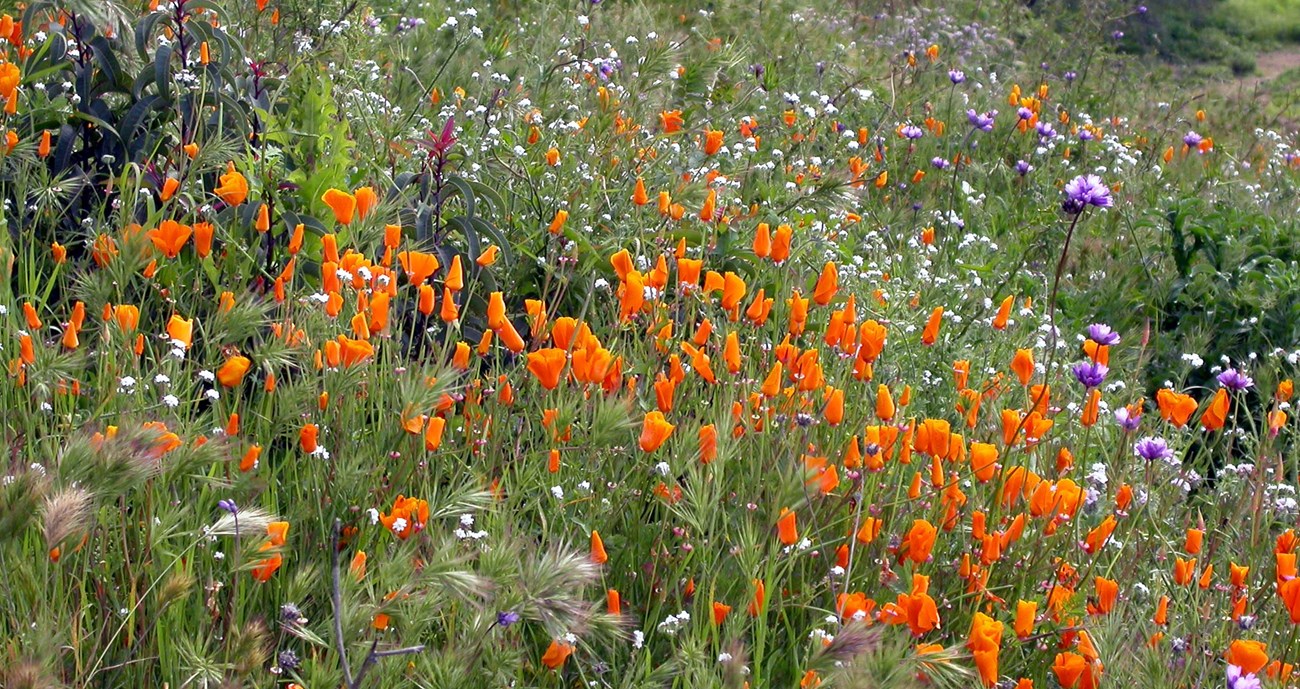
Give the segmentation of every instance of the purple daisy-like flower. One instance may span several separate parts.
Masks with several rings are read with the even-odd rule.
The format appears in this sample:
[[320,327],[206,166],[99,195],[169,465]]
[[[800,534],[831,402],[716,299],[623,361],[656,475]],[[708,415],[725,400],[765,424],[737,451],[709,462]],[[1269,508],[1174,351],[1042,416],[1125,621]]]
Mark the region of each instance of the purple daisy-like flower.
[[1183,143],[1187,146],[1191,148],[1197,147],[1203,140],[1203,137],[1195,131],[1188,131],[1182,139]]
[[921,128],[911,124],[902,126],[899,130],[899,133],[902,137],[911,140],[921,139],[925,133]]
[[1095,137],[1094,133],[1088,128],[1083,128],[1078,131],[1078,139],[1082,142],[1092,141]]
[[1262,684],[1259,678],[1253,673],[1245,673],[1241,667],[1234,665],[1228,665],[1226,673],[1226,683],[1227,689],[1261,689]]
[[955,85],[963,83],[966,78],[965,74],[960,70],[953,69],[949,71],[948,75],[951,83]]
[[949,162],[946,158],[935,156],[931,161],[932,166],[939,170],[945,169],[949,166]]
[[1040,120],[1035,126],[1036,131],[1041,138],[1051,138],[1055,137],[1057,133],[1050,123],[1045,121]]
[[1017,173],[1022,177],[1028,174],[1034,167],[1024,160],[1018,160],[1014,167]]
[[1072,82],[1077,79],[1077,73],[1073,71],[1068,71],[1063,74],[1064,81],[1068,82]]
[[1077,380],[1087,388],[1092,388],[1100,386],[1104,382],[1109,370],[1107,366],[1096,362],[1089,361],[1076,364],[1072,369],[1073,373]]
[[1034,113],[1030,108],[1026,107],[1020,107],[1017,111],[1017,115],[1019,119],[1024,120],[1028,120],[1033,117]]
[[988,132],[993,131],[995,119],[998,113],[995,109],[984,113],[980,113],[973,109],[968,109],[967,114],[968,120],[972,126],[983,131]]
[[1100,345],[1111,346],[1117,344],[1121,341],[1121,337],[1109,325],[1098,323],[1090,324],[1087,330],[1087,337],[1093,341]]
[[1141,439],[1136,442],[1134,446],[1135,455],[1140,457],[1148,461],[1163,460],[1170,460],[1174,458],[1174,452],[1163,439],[1149,436]]
[[1065,185],[1066,199],[1063,203],[1063,209],[1067,212],[1073,214],[1079,214],[1088,206],[1095,206],[1101,208],[1106,208],[1113,205],[1110,189],[1097,175],[1088,174],[1076,177]]
[[1141,419],[1140,415],[1133,414],[1127,407],[1121,407],[1113,413],[1117,424],[1126,432],[1134,432],[1140,425]]
[[1233,367],[1224,371],[1217,376],[1217,379],[1223,387],[1233,391],[1242,391],[1254,385],[1253,379]]

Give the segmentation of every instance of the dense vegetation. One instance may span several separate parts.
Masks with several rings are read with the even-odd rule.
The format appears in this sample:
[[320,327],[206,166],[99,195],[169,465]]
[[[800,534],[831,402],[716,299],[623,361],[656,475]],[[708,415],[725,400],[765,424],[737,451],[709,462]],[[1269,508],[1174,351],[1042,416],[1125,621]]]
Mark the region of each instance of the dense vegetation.
[[1117,2],[666,2],[175,0],[159,4],[38,0],[0,17],[0,445],[0,687],[906,687],[1293,686],[1300,653],[1299,509],[1292,379],[1300,362],[1299,154],[1295,133],[1275,110],[1172,79],[1145,37],[1260,2],[1141,7]]

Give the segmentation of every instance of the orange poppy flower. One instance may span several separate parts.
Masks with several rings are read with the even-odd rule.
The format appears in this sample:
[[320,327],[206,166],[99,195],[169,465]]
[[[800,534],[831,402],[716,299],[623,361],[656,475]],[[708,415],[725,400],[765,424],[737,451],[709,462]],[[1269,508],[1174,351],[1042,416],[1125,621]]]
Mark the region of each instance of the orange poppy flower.
[[346,226],[351,224],[357,210],[357,198],[352,194],[336,188],[329,188],[320,198],[332,211],[338,224]]
[[1269,660],[1265,643],[1255,640],[1236,639],[1230,644],[1226,657],[1228,664],[1241,668],[1243,674],[1257,674],[1268,664]]
[[1220,388],[1215,394],[1201,417],[1201,424],[1207,431],[1216,431],[1223,427],[1230,409],[1230,402],[1228,393],[1226,389]]
[[179,315],[173,314],[168,323],[166,329],[169,339],[174,342],[180,342],[187,350],[192,346],[193,319],[183,319]]
[[662,412],[654,410],[646,414],[639,440],[639,447],[645,452],[655,452],[671,435],[675,426],[667,422]]
[[218,381],[225,387],[230,388],[238,386],[243,380],[251,366],[251,362],[247,357],[241,356],[234,356],[227,360],[218,370],[216,376]]
[[1165,388],[1161,388],[1156,394],[1156,401],[1162,418],[1178,428],[1184,428],[1198,407],[1195,399],[1188,395]]
[[597,564],[605,564],[609,559],[598,531],[593,530],[590,537],[591,553],[591,560]]
[[557,670],[562,667],[575,650],[573,645],[553,640],[542,657],[541,661],[544,666],[552,670]]
[[971,650],[981,680],[985,687],[994,687],[998,681],[998,658],[1003,630],[1003,624],[981,612],[976,612],[973,617],[970,631],[968,635],[967,647]]
[[162,252],[168,259],[175,259],[192,234],[192,228],[169,219],[162,222],[158,228],[149,230],[146,234],[155,248]]
[[249,193],[249,186],[246,178],[236,170],[233,161],[228,163],[227,172],[219,177],[219,185],[213,192],[225,203],[230,206],[236,206],[244,203]]
[[437,271],[440,266],[440,262],[435,254],[413,251],[405,251],[398,254],[399,263],[407,274],[411,284],[417,286],[422,284]]
[[567,355],[565,349],[555,348],[548,348],[529,353],[527,367],[545,389],[554,390],[559,384],[563,370],[567,362]]
[[1034,373],[1034,363],[1032,350],[1028,349],[1018,349],[1013,359],[1011,366],[1012,371],[1016,374],[1022,386],[1027,386]]

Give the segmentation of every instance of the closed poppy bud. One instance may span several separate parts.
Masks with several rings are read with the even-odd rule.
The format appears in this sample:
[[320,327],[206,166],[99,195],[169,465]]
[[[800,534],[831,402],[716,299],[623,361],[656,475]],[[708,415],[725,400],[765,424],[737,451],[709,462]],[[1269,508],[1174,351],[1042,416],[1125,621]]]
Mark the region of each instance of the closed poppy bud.
[[1189,554],[1199,554],[1202,548],[1204,533],[1201,529],[1188,529],[1185,532],[1185,539],[1184,550]]
[[772,249],[772,240],[768,223],[759,223],[753,244],[753,250],[756,256],[763,258],[767,258],[771,255]]
[[495,245],[489,245],[475,260],[477,265],[484,267],[492,266],[496,261],[499,253],[499,248]]
[[364,186],[355,190],[353,195],[356,203],[356,209],[359,219],[365,220],[365,218],[378,202],[377,194],[373,188],[368,186]]
[[1028,349],[1018,349],[1013,359],[1011,367],[1013,372],[1016,374],[1022,385],[1027,385],[1032,377],[1034,372],[1034,363],[1032,350]]
[[559,165],[560,161],[560,153],[557,148],[551,147],[546,153],[546,165],[553,167]]
[[460,254],[457,254],[453,259],[452,263],[444,280],[444,285],[453,291],[458,291],[464,288],[464,280]]
[[876,398],[876,414],[879,419],[883,421],[889,421],[893,419],[896,413],[896,408],[890,391],[887,385],[882,384],[878,386]]
[[424,444],[427,451],[436,451],[440,448],[446,424],[446,419],[439,416],[434,416],[429,419],[424,430]]
[[716,601],[712,603],[712,618],[714,626],[720,626],[732,609],[732,607]]
[[260,233],[268,232],[270,228],[269,204],[264,203],[259,206],[254,228]]
[[1001,303],[992,323],[992,327],[997,330],[1003,330],[1006,328],[1014,301],[1014,295],[1008,295]]
[[367,554],[363,551],[358,550],[352,559],[349,565],[349,572],[355,582],[360,582],[366,577]]
[[418,309],[420,313],[426,316],[430,316],[433,312],[435,308],[436,293],[433,287],[428,284],[421,284],[418,290]]
[[922,343],[926,345],[932,345],[936,342],[942,322],[944,307],[940,306],[935,308],[928,319],[923,331],[922,339]]
[[561,233],[568,218],[569,214],[567,210],[562,209],[557,210],[547,230],[551,235],[557,235]]
[[634,204],[638,206],[643,206],[649,204],[649,199],[644,180],[641,178],[637,178],[632,199]]
[[239,468],[241,472],[247,472],[252,470],[257,467],[259,458],[262,450],[261,445],[252,445],[244,454],[240,461]]
[[440,309],[440,318],[445,322],[450,323],[459,319],[459,310],[454,298],[454,294],[451,290],[444,287],[444,292],[442,300],[442,305]]
[[795,512],[787,508],[782,508],[777,523],[777,527],[778,537],[781,543],[787,546],[791,546],[798,542],[797,520]]
[[706,465],[715,459],[717,455],[717,451],[718,433],[715,425],[709,424],[700,428],[698,434],[700,449],[700,462]]
[[1034,601],[1029,601],[1019,600],[1017,604],[1014,628],[1017,638],[1024,639],[1032,635],[1034,629],[1038,603]]
[[463,371],[469,369],[469,359],[471,350],[468,344],[464,342],[458,342],[456,346],[452,361],[453,368]]
[[603,542],[598,532],[593,530],[590,537],[591,545],[591,560],[597,564],[605,564],[609,559],[604,547]]
[[44,158],[49,155],[51,148],[51,132],[48,130],[44,130],[41,135],[41,136],[37,151],[39,157]]
[[643,427],[639,439],[639,447],[645,452],[655,452],[670,437],[675,427],[667,422],[662,412],[655,410],[648,413],[643,422]]
[[303,426],[300,430],[299,440],[301,449],[305,452],[310,454],[316,451],[318,447],[318,437],[319,429],[317,425],[309,423]]
[[820,306],[828,305],[834,297],[839,288],[839,283],[837,270],[834,263],[828,261],[825,265],[814,288],[813,295],[813,301]]
[[614,589],[609,589],[607,592],[607,610],[608,614],[616,616],[621,614],[621,597],[618,591]]

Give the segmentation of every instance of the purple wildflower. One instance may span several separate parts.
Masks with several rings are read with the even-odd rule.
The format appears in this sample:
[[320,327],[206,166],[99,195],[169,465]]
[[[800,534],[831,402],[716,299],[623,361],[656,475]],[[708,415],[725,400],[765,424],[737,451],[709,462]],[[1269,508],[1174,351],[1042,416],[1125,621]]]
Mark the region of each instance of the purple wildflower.
[[1057,133],[1049,122],[1040,120],[1035,126],[1036,131],[1041,138],[1051,138],[1055,137]]
[[503,611],[498,613],[497,618],[497,625],[503,627],[508,627],[520,621],[521,617],[518,612],[510,611]]
[[1086,142],[1094,139],[1096,137],[1091,130],[1087,128],[1081,128],[1078,133],[1078,139],[1082,142]]
[[1034,114],[1030,108],[1026,107],[1020,107],[1017,111],[1017,115],[1019,119],[1024,120],[1028,120],[1032,118]]
[[1101,208],[1106,208],[1113,205],[1110,190],[1097,175],[1088,174],[1076,177],[1065,185],[1066,199],[1063,203],[1063,208],[1067,213],[1076,214],[1082,213],[1087,206],[1095,206]]
[[1134,446],[1135,455],[1140,457],[1150,462],[1158,459],[1167,461],[1174,459],[1174,452],[1168,446],[1165,440],[1156,437],[1148,436],[1137,441]]
[[1226,685],[1227,689],[1261,689],[1262,685],[1258,677],[1252,673],[1245,673],[1239,666],[1233,665],[1228,665],[1226,675]]
[[218,500],[218,508],[233,515],[238,513],[239,509],[236,503],[232,500],[226,499]]
[[1122,407],[1114,412],[1114,416],[1118,425],[1126,432],[1134,432],[1140,425],[1141,419],[1140,415],[1131,413],[1127,407]]
[[922,138],[924,132],[921,128],[911,124],[902,126],[899,130],[899,134],[903,137],[910,140],[914,140]]
[[1074,366],[1072,370],[1077,380],[1087,388],[1092,388],[1100,386],[1104,381],[1108,372],[1108,366],[1095,362],[1089,361],[1079,363]]
[[983,131],[988,132],[993,131],[995,119],[998,113],[995,109],[984,113],[980,113],[971,108],[967,112],[968,120],[972,126]]
[[1077,73],[1073,71],[1068,71],[1064,73],[1063,77],[1067,83],[1070,83],[1077,79]]
[[1144,5],[1139,5],[1137,8],[1137,13],[1144,16],[1148,11],[1148,7]]
[[963,71],[954,69],[949,71],[948,75],[951,83],[955,85],[963,83],[966,78]]
[[1087,337],[1093,341],[1100,345],[1111,346],[1117,344],[1121,341],[1121,337],[1109,325],[1098,323],[1090,324],[1087,330]]
[[937,156],[931,159],[932,166],[939,170],[946,169],[949,165],[949,161],[942,157]]
[[1121,40],[1124,36],[1124,32],[1117,30],[1112,33],[1112,38],[1115,40]]
[[1254,385],[1253,379],[1234,368],[1229,368],[1218,375],[1217,378],[1219,382],[1223,387],[1236,392],[1244,390]]
[[1016,171],[1021,177],[1025,176],[1034,167],[1024,160],[1018,160],[1014,167]]
[[1190,148],[1195,148],[1203,141],[1203,137],[1195,131],[1188,131],[1182,139],[1183,143]]

